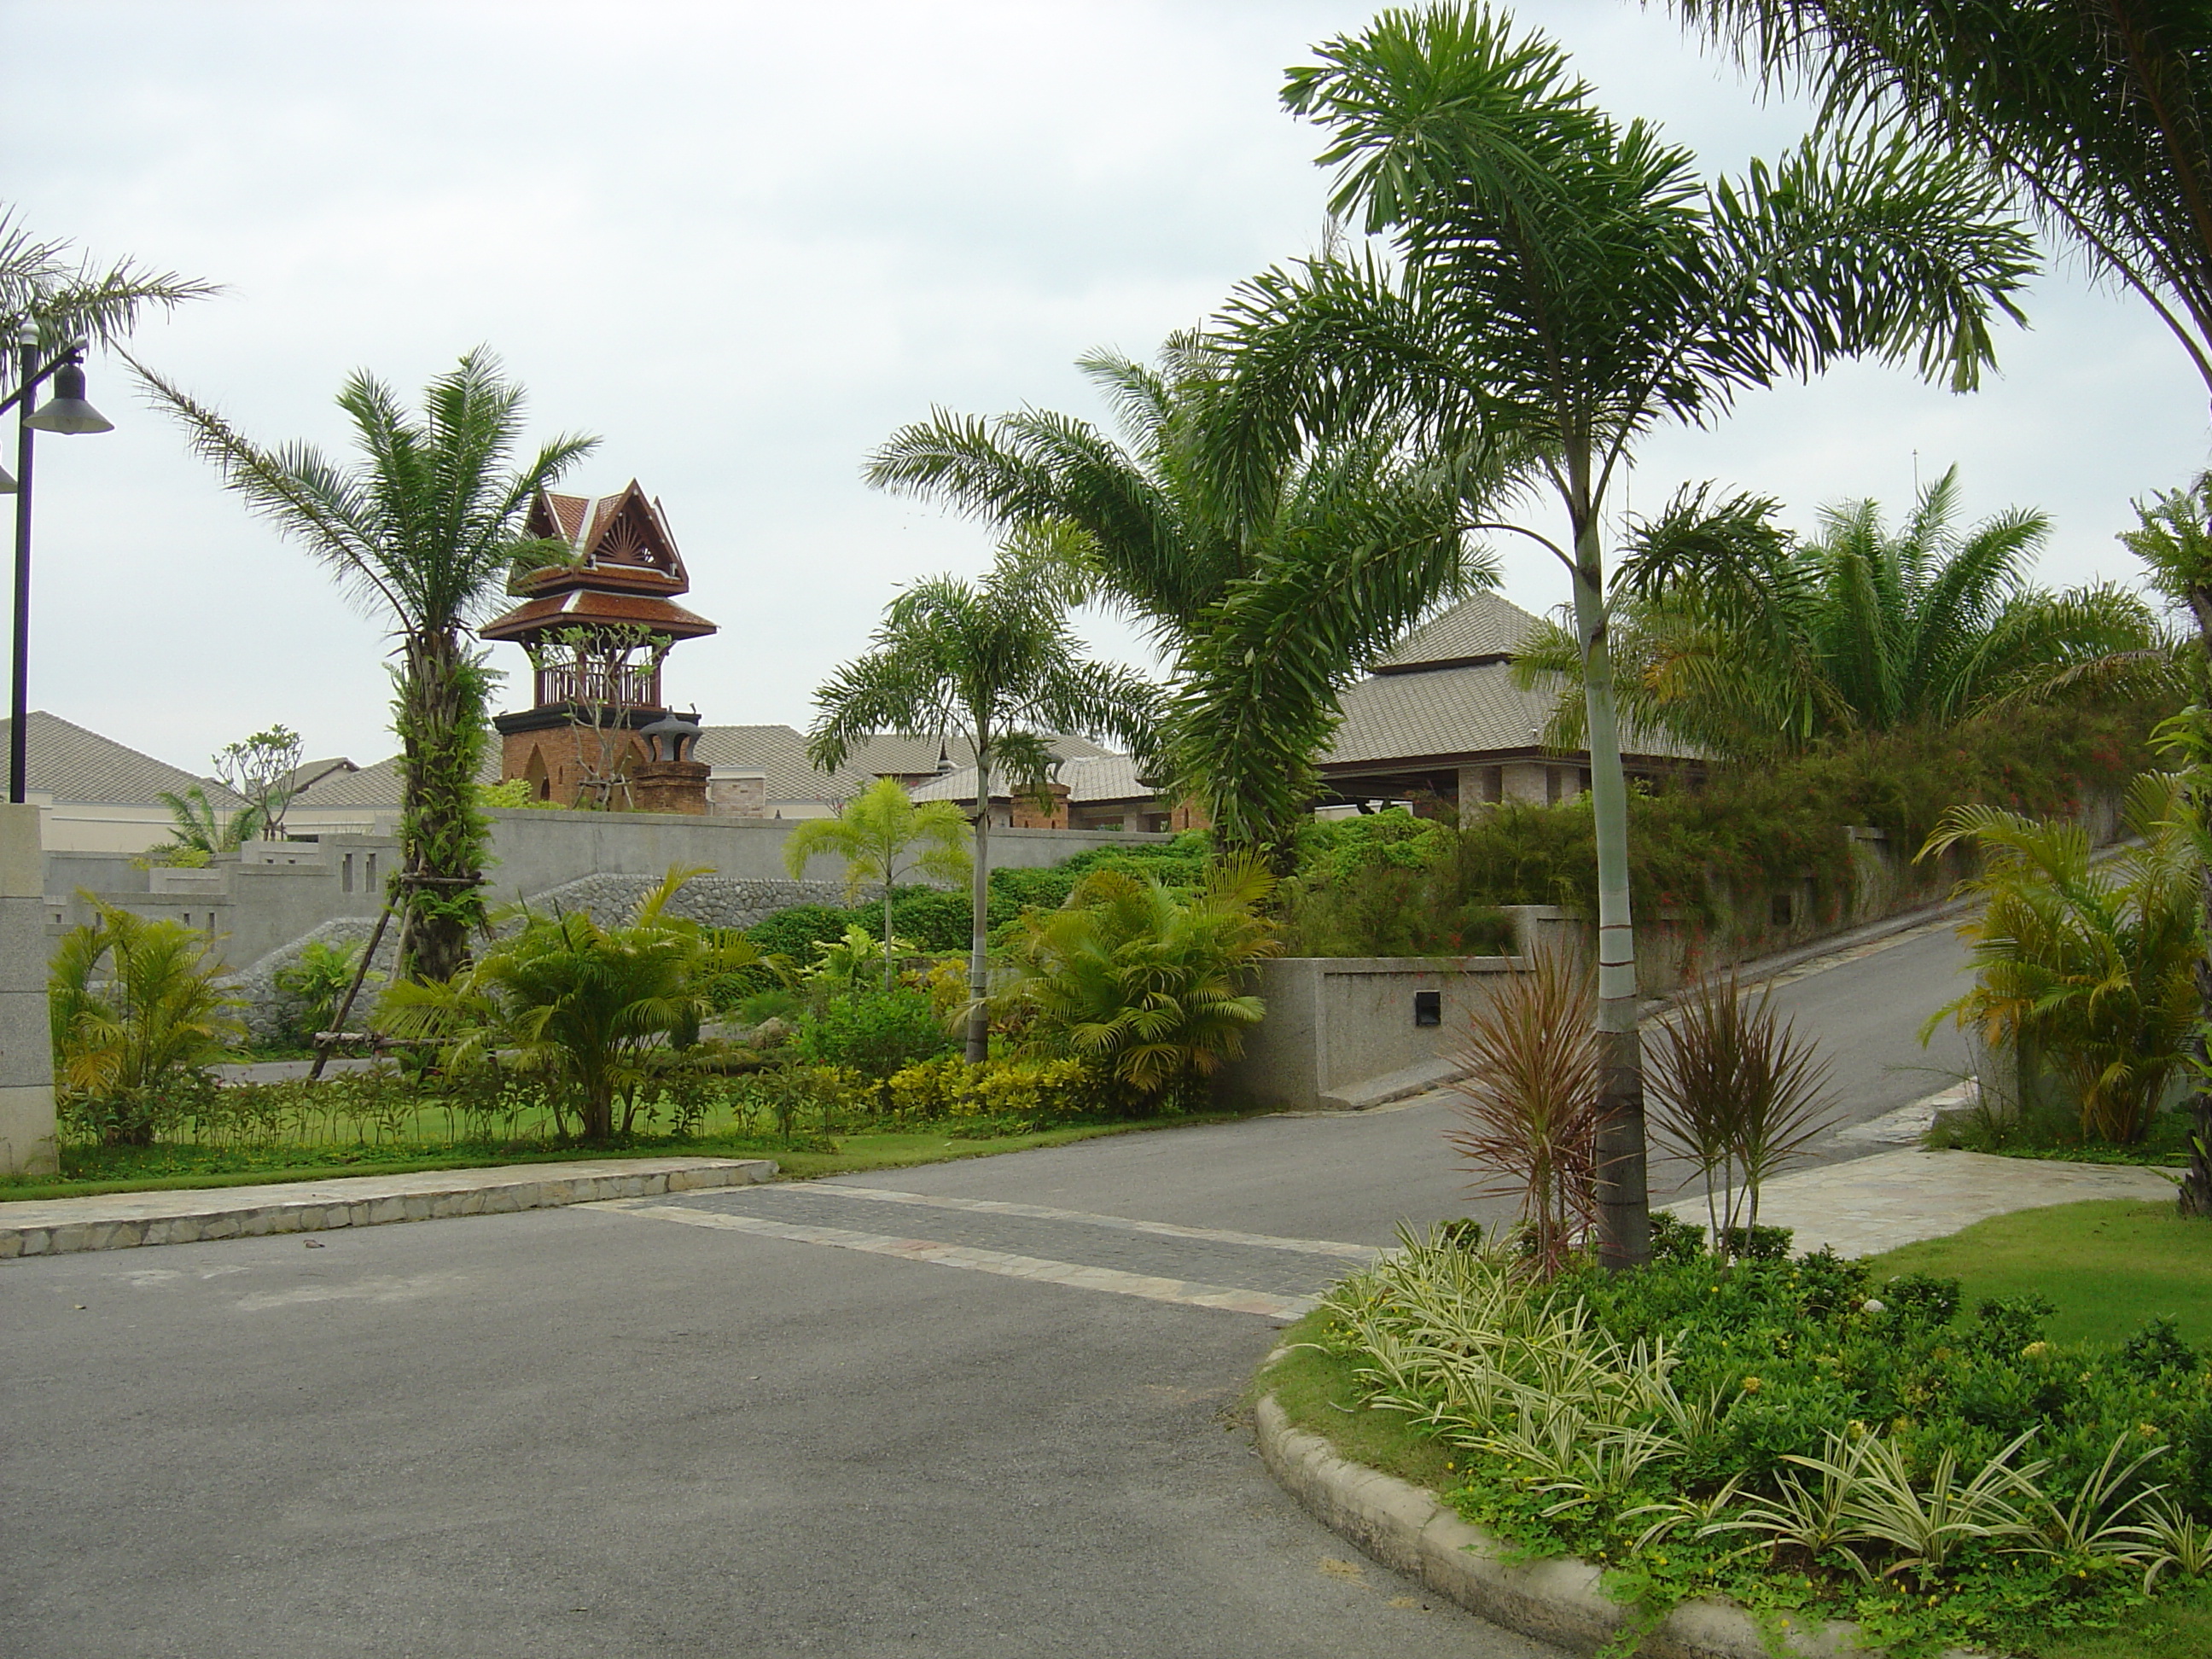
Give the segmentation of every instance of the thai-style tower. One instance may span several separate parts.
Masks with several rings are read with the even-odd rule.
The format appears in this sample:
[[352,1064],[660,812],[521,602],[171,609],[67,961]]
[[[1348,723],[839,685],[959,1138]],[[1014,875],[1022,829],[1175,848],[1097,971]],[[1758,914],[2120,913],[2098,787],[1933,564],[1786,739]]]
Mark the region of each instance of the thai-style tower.
[[717,632],[716,625],[674,602],[689,590],[688,574],[660,510],[634,480],[617,495],[593,498],[539,492],[526,519],[526,535],[566,545],[567,555],[515,580],[510,590],[524,601],[478,630],[481,638],[521,644],[533,667],[533,707],[495,719],[502,740],[502,780],[523,779],[538,799],[568,805],[626,806],[644,811],[705,812],[707,767],[688,753],[697,724],[672,716],[663,700],[660,669],[675,643]]

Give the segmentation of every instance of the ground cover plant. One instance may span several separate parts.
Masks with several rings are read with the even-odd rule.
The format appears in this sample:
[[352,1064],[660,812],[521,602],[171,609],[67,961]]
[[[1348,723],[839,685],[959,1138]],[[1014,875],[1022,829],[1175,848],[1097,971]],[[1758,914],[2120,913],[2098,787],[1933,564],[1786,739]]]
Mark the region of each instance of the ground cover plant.
[[1406,1448],[1399,1461],[1426,1470],[1461,1513],[1535,1555],[1572,1553],[1605,1565],[1613,1592],[1655,1616],[1684,1596],[1723,1593],[1763,1613],[1852,1616],[1873,1639],[1911,1655],[1963,1643],[2038,1652],[2073,1634],[2212,1616],[2203,1575],[2212,1562],[2212,1372],[2173,1325],[2154,1319],[2118,1341],[2068,1342],[2045,1333],[2045,1305],[2024,1296],[1966,1297],[1957,1281],[1781,1249],[1724,1262],[1701,1249],[1702,1231],[1674,1224],[1659,1229],[1659,1261],[1635,1273],[1606,1274],[1585,1258],[1547,1281],[1516,1238],[1484,1249],[1469,1225],[1406,1242],[1401,1254],[1342,1284],[1298,1334],[1334,1370],[1303,1386],[1337,1408],[1392,1417],[1446,1456]]

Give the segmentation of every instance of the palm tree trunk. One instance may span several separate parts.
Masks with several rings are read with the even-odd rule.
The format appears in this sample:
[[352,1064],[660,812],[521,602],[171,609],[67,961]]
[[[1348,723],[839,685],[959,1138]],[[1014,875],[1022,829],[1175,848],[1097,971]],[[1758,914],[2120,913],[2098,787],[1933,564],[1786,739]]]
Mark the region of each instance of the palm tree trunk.
[[983,1001],[988,993],[987,940],[988,886],[988,842],[991,759],[988,732],[979,722],[975,735],[977,805],[975,822],[971,901],[971,945],[969,966],[970,1006],[966,1030],[965,1059],[973,1065],[987,1060],[988,1050],[988,1015]]
[[476,775],[483,752],[486,717],[484,675],[454,631],[428,629],[408,637],[399,677],[397,724],[404,750],[400,831],[403,866],[416,878],[398,896],[406,911],[406,951],[398,969],[402,978],[448,980],[466,962],[470,932],[483,915],[478,888],[486,852],[487,823],[475,799]]
[[1574,606],[1577,629],[1583,656],[1586,709],[1598,877],[1598,972],[1599,1123],[1596,1138],[1598,1240],[1601,1263],[1613,1272],[1644,1265],[1650,1260],[1645,1129],[1634,941],[1629,886],[1626,793],[1613,696],[1603,590],[1602,550],[1597,515],[1588,496],[1588,458],[1577,457]]

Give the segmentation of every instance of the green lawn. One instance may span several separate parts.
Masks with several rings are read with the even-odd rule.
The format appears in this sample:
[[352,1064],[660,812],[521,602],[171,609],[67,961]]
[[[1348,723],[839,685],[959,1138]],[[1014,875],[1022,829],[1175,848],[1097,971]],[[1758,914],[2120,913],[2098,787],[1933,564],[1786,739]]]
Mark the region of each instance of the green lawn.
[[422,1146],[382,1144],[210,1147],[181,1144],[137,1148],[65,1147],[64,1176],[57,1180],[0,1180],[0,1203],[123,1192],[199,1189],[508,1164],[632,1157],[772,1158],[787,1178],[805,1179],[994,1155],[1120,1133],[1229,1121],[1224,1114],[1132,1123],[1078,1125],[985,1139],[954,1139],[939,1129],[802,1136],[797,1147],[787,1148],[775,1137],[637,1136],[617,1146],[557,1146],[539,1143]]
[[1917,1272],[1960,1279],[1968,1307],[1980,1297],[2038,1293],[2057,1305],[2046,1333],[2055,1340],[2120,1342],[2154,1316],[2171,1316],[2185,1340],[2199,1347],[2212,1346],[2212,1224],[2179,1220],[2172,1204],[2115,1199],[2015,1212],[1981,1222],[1948,1237],[1905,1246],[1872,1259],[1878,1276]]

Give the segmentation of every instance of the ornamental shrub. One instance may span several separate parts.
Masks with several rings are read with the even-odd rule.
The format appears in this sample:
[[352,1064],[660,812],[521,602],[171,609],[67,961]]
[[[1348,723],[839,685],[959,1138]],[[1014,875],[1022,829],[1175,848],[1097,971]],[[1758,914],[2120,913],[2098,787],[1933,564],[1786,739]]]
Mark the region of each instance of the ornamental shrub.
[[925,992],[898,986],[889,991],[860,988],[828,999],[818,1010],[802,1016],[794,1042],[800,1057],[817,1064],[846,1066],[869,1079],[882,1082],[907,1066],[945,1052],[956,1044]]
[[905,1121],[994,1119],[1005,1123],[1041,1127],[1112,1114],[1121,1094],[1109,1079],[1078,1060],[989,1060],[973,1065],[955,1054],[945,1056],[904,1068],[890,1078],[886,1088],[892,1112]]

